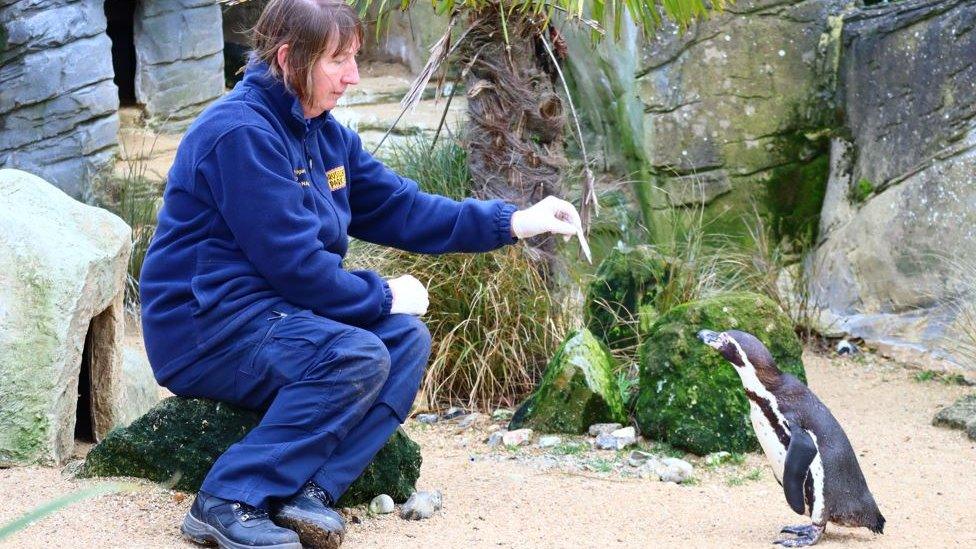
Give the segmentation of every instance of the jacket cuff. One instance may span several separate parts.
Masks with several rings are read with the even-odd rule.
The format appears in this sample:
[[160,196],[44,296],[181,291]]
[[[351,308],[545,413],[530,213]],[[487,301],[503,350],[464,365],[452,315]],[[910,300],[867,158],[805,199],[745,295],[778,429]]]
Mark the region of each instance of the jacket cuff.
[[498,209],[496,215],[496,227],[498,238],[498,246],[515,243],[519,239],[513,236],[511,224],[513,213],[517,210],[517,206],[513,204],[503,202]]
[[381,315],[386,316],[390,314],[391,309],[392,305],[393,295],[391,290],[386,280],[383,280],[382,284],[382,288],[384,295],[384,297],[381,309]]

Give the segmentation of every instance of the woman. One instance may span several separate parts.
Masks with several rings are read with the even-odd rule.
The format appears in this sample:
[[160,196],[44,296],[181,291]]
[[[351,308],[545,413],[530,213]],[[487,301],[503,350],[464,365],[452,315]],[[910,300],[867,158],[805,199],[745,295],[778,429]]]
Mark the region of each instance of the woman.
[[211,398],[266,412],[258,426],[216,460],[181,527],[189,538],[228,547],[337,547],[344,537],[344,523],[332,506],[406,417],[414,399],[430,349],[430,336],[419,316],[427,312],[428,298],[424,284],[408,275],[386,280],[371,271],[346,271],[343,266],[348,236],[420,253],[481,252],[543,233],[575,234],[580,220],[571,204],[550,197],[523,211],[501,201],[453,200],[420,192],[416,183],[398,176],[364,151],[356,133],[339,124],[330,113],[345,90],[359,81],[356,59],[364,31],[353,9],[335,0],[271,0],[254,28],[254,52],[242,83],[203,112],[183,138],[169,176],[156,235],[147,255],[141,278],[144,336],[157,381],[179,396]]

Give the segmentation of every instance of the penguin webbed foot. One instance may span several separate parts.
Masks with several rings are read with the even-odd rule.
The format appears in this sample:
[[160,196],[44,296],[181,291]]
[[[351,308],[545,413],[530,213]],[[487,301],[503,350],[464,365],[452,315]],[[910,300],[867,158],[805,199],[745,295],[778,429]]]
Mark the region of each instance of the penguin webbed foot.
[[814,545],[820,540],[825,528],[814,524],[805,525],[787,526],[782,528],[781,532],[797,536],[796,538],[790,539],[775,540],[773,543],[787,547],[802,547]]

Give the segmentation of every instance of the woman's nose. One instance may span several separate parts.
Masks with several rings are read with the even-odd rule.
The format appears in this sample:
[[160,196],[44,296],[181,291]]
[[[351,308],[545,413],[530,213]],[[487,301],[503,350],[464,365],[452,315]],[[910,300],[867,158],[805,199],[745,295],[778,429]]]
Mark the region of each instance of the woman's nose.
[[344,83],[348,85],[355,85],[359,83],[360,79],[359,77],[358,66],[354,59],[351,63],[351,67],[344,73],[343,78]]

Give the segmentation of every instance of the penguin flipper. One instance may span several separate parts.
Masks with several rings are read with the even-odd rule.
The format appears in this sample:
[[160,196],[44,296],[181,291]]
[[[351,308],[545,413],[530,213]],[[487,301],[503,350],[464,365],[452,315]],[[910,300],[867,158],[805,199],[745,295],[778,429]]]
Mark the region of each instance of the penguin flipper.
[[782,485],[786,499],[791,508],[798,514],[805,514],[805,507],[804,486],[811,463],[818,452],[816,445],[808,433],[795,423],[791,428],[790,440],[785,461]]

